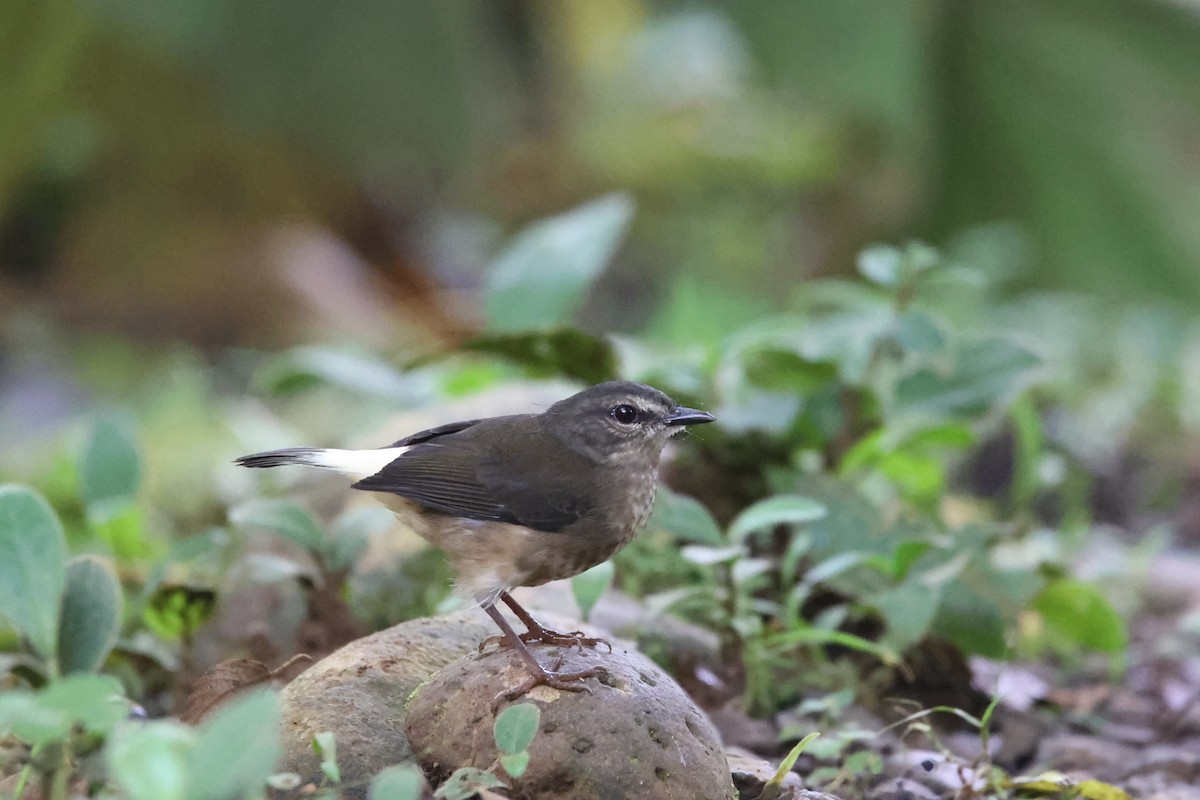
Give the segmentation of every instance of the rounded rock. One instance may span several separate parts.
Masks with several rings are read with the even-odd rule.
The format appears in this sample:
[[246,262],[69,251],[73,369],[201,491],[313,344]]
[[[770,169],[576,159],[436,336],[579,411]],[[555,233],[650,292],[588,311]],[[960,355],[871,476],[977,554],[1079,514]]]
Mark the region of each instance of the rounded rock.
[[285,751],[279,770],[298,773],[306,781],[320,781],[320,759],[311,747],[314,734],[330,730],[335,737],[343,783],[363,782],[387,766],[413,758],[404,729],[405,704],[414,689],[442,667],[476,650],[478,643],[495,631],[489,620],[472,611],[452,615],[408,621],[360,639],[345,646],[313,665],[282,689],[280,696],[282,738]]
[[[585,680],[586,692],[571,692],[540,686],[510,703],[531,702],[540,707],[540,726],[529,748],[529,766],[519,779],[505,777],[511,798],[593,800],[634,797],[652,800],[723,800],[736,797],[726,758],[715,729],[682,689],[649,659],[615,641],[613,652],[537,646],[532,648],[543,664],[549,665],[561,654],[560,671],[573,672],[601,665],[608,674]],[[413,750],[428,775],[440,782],[460,767],[492,768],[499,756],[492,735],[494,697],[519,684],[528,676],[528,667],[515,650],[494,647],[448,665],[414,693],[408,707],[407,734]]]

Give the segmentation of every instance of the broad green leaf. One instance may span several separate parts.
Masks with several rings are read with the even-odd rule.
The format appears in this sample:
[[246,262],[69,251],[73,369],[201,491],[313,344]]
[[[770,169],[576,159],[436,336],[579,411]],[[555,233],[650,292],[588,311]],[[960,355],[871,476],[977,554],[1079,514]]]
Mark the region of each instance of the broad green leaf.
[[962,343],[949,369],[941,373],[928,368],[905,378],[896,386],[895,403],[897,411],[934,416],[974,416],[984,413],[1018,391],[1028,379],[1032,371],[1040,362],[1034,354],[1019,345],[997,338],[983,338]]
[[753,533],[774,528],[780,525],[797,525],[823,518],[828,514],[823,505],[809,498],[796,495],[777,495],[758,502],[747,508],[736,517],[729,528],[729,539],[734,542],[741,542]]
[[520,703],[505,708],[497,717],[494,724],[494,737],[496,745],[502,754],[513,754],[527,751],[537,732],[540,719],[540,709],[532,703]]
[[139,453],[131,424],[120,415],[103,415],[96,419],[87,438],[79,464],[81,496],[87,508],[89,519],[96,523],[101,523],[122,512],[136,498],[141,472]]
[[649,528],[667,532],[682,540],[712,545],[723,545],[724,541],[719,526],[713,516],[701,503],[690,497],[676,493],[660,485],[653,512],[648,522]]
[[907,352],[921,356],[927,356],[938,353],[946,346],[946,338],[937,324],[927,313],[920,311],[908,311],[897,320],[890,333],[891,339]]
[[123,594],[114,570],[109,562],[97,556],[86,555],[74,558],[68,563],[58,637],[58,648],[60,671],[65,674],[97,671],[104,662],[116,641],[122,622]]
[[993,658],[1003,658],[1007,647],[1005,618],[996,604],[962,582],[956,581],[944,586],[942,603],[938,607],[931,630],[936,634],[950,640],[968,654],[977,654]]
[[293,540],[315,554],[323,553],[326,543],[325,536],[305,509],[293,501],[280,499],[253,500],[230,511],[230,518],[233,523],[241,527],[267,530]]
[[380,397],[397,404],[407,404],[422,398],[424,394],[420,380],[401,372],[390,364],[369,356],[323,347],[304,346],[291,349],[267,365],[255,375],[255,382],[264,393],[290,394],[321,384],[327,384],[366,396]]
[[1117,653],[1124,650],[1128,641],[1128,631],[1124,621],[1096,586],[1071,579],[1060,579],[1050,584],[1034,599],[1033,606],[1056,636],[1083,646],[1104,652]]
[[596,603],[606,590],[613,584],[614,568],[611,561],[605,561],[572,578],[571,583],[572,592],[581,613],[582,619],[586,622]]
[[42,707],[33,693],[20,691],[8,691],[0,695],[0,732],[8,732],[20,740],[33,746],[65,739],[69,735],[73,722],[69,714],[56,709]]
[[916,579],[910,579],[869,599],[885,622],[886,631],[880,642],[898,652],[903,652],[926,636],[930,629],[936,616],[941,599],[940,587],[927,585]]
[[114,677],[88,674],[77,674],[53,681],[34,697],[42,709],[60,712],[89,732],[107,734],[128,714],[129,704],[123,695],[120,684]]
[[385,769],[372,779],[368,796],[369,800],[422,800],[426,783],[423,773],[415,764],[399,764]]
[[558,326],[568,322],[622,241],[634,212],[634,201],[626,194],[611,194],[562,214],[534,223],[522,230],[487,270],[485,301],[488,331],[514,331]]
[[66,541],[60,521],[41,495],[26,487],[8,484],[0,486],[0,611],[44,658],[55,656],[63,588],[65,583]]
[[187,794],[188,774],[188,755],[197,738],[194,730],[173,720],[149,722],[131,722],[118,725],[106,749],[107,760],[114,780],[131,800],[184,800]]
[[282,751],[278,729],[278,705],[275,695],[268,690],[256,690],[239,697],[216,711],[199,729],[199,738],[189,757],[188,800],[224,800],[260,794],[265,781],[273,771]]
[[618,362],[615,349],[607,339],[570,328],[556,328],[549,330],[506,332],[490,334],[464,342],[458,349],[501,357],[522,367],[536,377],[565,377],[592,384],[618,378]]

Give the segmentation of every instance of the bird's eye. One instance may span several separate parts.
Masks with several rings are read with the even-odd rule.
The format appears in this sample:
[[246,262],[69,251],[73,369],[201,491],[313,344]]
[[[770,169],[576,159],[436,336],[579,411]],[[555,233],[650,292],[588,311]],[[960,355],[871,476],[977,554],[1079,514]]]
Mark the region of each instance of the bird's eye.
[[638,417],[638,410],[631,405],[623,404],[613,407],[610,411],[610,415],[619,423],[625,425],[630,425],[637,421]]

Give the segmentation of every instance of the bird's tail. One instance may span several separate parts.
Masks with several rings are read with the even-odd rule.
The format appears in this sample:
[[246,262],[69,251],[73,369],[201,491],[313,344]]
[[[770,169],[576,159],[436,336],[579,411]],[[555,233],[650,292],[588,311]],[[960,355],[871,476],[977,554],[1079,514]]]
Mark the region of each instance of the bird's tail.
[[298,465],[335,470],[360,479],[374,475],[409,449],[407,446],[364,450],[353,450],[310,448],[289,448],[264,452],[240,457],[234,461],[241,466],[253,468],[265,468],[289,465]]

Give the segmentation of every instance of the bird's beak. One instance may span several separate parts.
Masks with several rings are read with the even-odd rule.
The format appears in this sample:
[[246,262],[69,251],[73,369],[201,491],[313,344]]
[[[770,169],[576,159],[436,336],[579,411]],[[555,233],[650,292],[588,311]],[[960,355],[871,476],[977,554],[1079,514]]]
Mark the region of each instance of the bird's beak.
[[674,409],[672,413],[664,419],[664,423],[668,426],[683,426],[706,423],[714,421],[716,417],[706,412],[681,406]]

